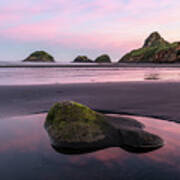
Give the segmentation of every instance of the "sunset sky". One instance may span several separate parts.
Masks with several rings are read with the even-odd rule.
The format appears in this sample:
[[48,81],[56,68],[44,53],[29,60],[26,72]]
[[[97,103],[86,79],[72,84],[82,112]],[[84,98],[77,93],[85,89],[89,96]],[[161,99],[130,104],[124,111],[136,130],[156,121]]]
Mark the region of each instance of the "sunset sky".
[[125,52],[138,47],[142,45],[145,38],[153,31],[159,31],[164,38],[169,41],[180,41],[180,0],[105,0],[0,0],[0,61],[9,60],[14,61],[24,59],[32,52],[38,50],[45,50],[54,56],[57,61],[71,61],[78,55],[86,55],[93,59],[97,56],[102,54],[107,53],[112,57],[113,61],[117,61]]

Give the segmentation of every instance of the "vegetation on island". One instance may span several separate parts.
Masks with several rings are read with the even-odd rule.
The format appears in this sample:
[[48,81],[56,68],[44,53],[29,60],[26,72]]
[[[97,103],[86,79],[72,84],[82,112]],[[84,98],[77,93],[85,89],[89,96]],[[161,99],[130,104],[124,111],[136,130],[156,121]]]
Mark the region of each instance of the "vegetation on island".
[[95,63],[111,63],[111,60],[109,56],[110,55],[104,54],[100,56],[95,59]]
[[170,43],[166,41],[160,36],[158,32],[154,32],[146,39],[144,44],[143,47],[132,51],[121,58],[119,62],[155,62],[159,63],[168,62],[176,62],[180,60],[180,56],[178,52],[179,52],[180,48],[180,42]]
[[42,51],[36,51],[34,52],[28,56],[25,60],[22,61],[24,62],[55,62],[54,57],[47,53],[48,52]]
[[72,61],[75,63],[94,63],[92,62],[97,63],[111,63],[111,60],[109,56],[110,55],[104,54],[100,56],[95,59],[94,61],[90,59],[86,56],[78,56]]
[[86,56],[78,56],[72,61],[75,63],[89,63],[94,62]]
[[[119,60],[120,64],[122,62],[142,63],[140,62],[146,63],[144,62],[151,63],[169,63],[180,62],[180,42],[169,43],[168,41],[164,40],[158,32],[153,32],[145,41],[143,46],[141,48],[133,50],[125,55]],[[23,62],[55,62],[54,58],[51,55],[44,51],[36,51],[29,55]],[[109,55],[105,54],[104,54],[93,60],[90,59],[86,56],[78,56],[72,61],[75,63],[111,63],[111,59]]]

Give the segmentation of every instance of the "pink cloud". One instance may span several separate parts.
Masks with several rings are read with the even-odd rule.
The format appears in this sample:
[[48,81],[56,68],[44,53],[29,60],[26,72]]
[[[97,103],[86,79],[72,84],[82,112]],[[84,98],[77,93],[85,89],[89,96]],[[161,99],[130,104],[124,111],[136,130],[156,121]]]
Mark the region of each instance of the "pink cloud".
[[31,24],[14,27],[4,31],[2,29],[0,32],[2,35],[3,33],[5,38],[11,38],[17,41],[30,42],[39,41],[50,44],[55,45],[63,45],[64,47],[71,48],[82,48],[95,49],[99,48],[103,49],[116,50],[120,49],[125,51],[126,50],[130,48],[135,47],[140,44],[139,43],[139,42],[135,40],[134,41],[130,35],[127,41],[127,34],[121,33],[117,33],[113,34],[109,33],[93,32],[94,33],[89,32],[85,33],[71,32],[72,27],[68,25],[64,20],[60,21],[58,18],[53,20],[39,23],[35,24]]
[[146,36],[151,32],[157,30],[164,35],[166,39],[174,40],[178,37],[180,26],[176,25],[175,29],[167,25],[172,22],[178,24],[178,20],[180,16],[179,10],[180,6],[179,1],[161,0],[158,1],[154,0],[138,1],[140,0],[131,0],[127,2],[116,0],[108,0],[88,1],[84,2],[77,0],[78,1],[66,0],[46,0],[30,4],[31,3],[24,0],[20,0],[21,5],[15,1],[11,6],[1,7],[0,9],[2,13],[0,16],[0,26],[7,25],[11,21],[13,22],[13,26],[0,29],[0,36],[20,42],[40,42],[63,46],[69,48],[74,48],[74,47],[91,49],[101,49],[105,50],[110,49],[113,51],[121,49],[121,51],[125,51],[136,48],[142,44]]
[[1,13],[0,16],[0,26],[1,26],[7,23],[8,22],[18,21],[22,18],[20,16],[9,14],[5,14]]

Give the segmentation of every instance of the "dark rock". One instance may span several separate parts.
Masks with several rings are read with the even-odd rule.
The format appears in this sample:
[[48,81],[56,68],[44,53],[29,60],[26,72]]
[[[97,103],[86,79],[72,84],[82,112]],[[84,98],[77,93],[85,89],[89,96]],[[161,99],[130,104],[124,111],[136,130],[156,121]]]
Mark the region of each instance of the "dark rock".
[[132,62],[134,63],[141,62],[164,63],[169,63],[180,62],[180,42],[170,43],[169,43],[162,38],[157,32],[154,32],[146,39],[144,44],[143,47],[136,50],[134,50],[122,57],[119,62]]
[[104,139],[105,135],[109,129],[109,127],[105,120],[104,116],[103,115],[92,110],[86,106],[84,106],[75,102],[70,101],[66,101],[64,102],[58,103],[53,106],[48,113],[48,114],[45,125],[46,129],[57,139],[57,138],[62,142],[74,143],[83,142],[92,142],[97,141],[101,139]]
[[108,147],[121,147],[130,151],[140,152],[144,152],[159,148],[163,145],[163,140],[157,136],[144,131],[143,128],[144,126],[140,123],[133,119],[114,117],[101,114],[92,110],[86,106],[70,101],[66,101],[59,103],[55,104],[49,111],[45,123],[45,127],[50,137],[52,145],[57,151],[70,154],[71,153],[77,153],[90,152],[98,149],[102,149]]
[[111,59],[110,59],[109,55],[103,54],[105,55],[102,55],[96,58],[95,63],[111,63]]
[[143,48],[155,46],[169,45],[169,42],[165,41],[158,32],[153,32],[145,41],[144,46],[143,44]]
[[90,60],[87,56],[79,56],[75,58],[73,62],[76,63],[90,63],[94,61]]
[[44,51],[38,51],[34,52],[24,60],[22,61],[25,62],[55,62],[54,58],[52,57],[54,56],[52,56],[46,52]]

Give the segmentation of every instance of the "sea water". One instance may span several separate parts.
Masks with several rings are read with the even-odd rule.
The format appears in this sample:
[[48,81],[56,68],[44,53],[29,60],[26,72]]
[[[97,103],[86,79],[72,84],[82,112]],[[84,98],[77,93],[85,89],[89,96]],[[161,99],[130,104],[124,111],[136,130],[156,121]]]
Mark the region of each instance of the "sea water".
[[90,67],[80,68],[76,67],[70,68],[61,68],[63,67],[55,68],[50,68],[46,67],[38,68],[31,67],[27,68],[0,68],[0,85],[26,85],[49,84],[57,84],[80,83],[85,83],[118,82],[141,81],[180,81],[180,68],[155,68],[151,67],[147,68],[139,67],[112,67],[104,68]]
[[108,180],[112,179],[131,180],[153,180],[172,180],[170,179],[176,180],[180,179],[180,155],[179,151],[180,147],[180,125],[172,122],[169,122],[151,118],[141,117],[132,117],[145,124],[147,128],[146,130],[160,136],[164,139],[165,143],[164,147],[148,153],[140,154],[131,153],[119,148],[109,148],[85,154],[71,155],[56,152],[51,146],[48,135],[44,128],[44,123],[46,114],[41,114],[37,115],[33,115],[1,119],[0,124],[0,165],[1,179],[6,180],[16,179],[19,180],[47,180],[51,179],[56,180],[77,180],[81,179],[92,180]]

